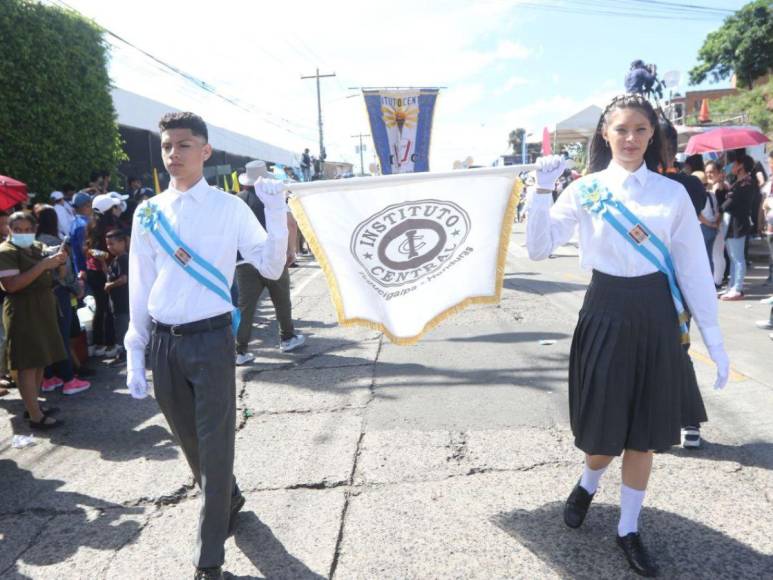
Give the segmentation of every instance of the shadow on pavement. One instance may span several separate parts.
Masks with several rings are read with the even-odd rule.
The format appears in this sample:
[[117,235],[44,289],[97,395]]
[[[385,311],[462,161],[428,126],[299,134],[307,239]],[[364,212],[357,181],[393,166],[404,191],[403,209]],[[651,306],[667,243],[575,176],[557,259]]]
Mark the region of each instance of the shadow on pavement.
[[[178,449],[162,418],[159,425],[146,425],[138,430],[136,429],[161,413],[154,399],[150,397],[143,400],[133,400],[127,392],[117,393],[114,388],[123,388],[123,375],[107,378],[104,370],[92,382],[92,388],[76,396],[64,396],[59,391],[45,394],[45,406],[55,406],[61,409],[57,417],[63,420],[63,425],[50,431],[35,433],[36,437],[49,439],[52,444],[72,448],[98,451],[102,460],[121,462],[141,457],[155,461],[166,461],[178,458]],[[0,405],[11,417],[10,421],[14,433],[30,433],[28,422],[23,419],[24,408],[20,399],[2,399]]]
[[[79,493],[55,491],[66,483],[59,480],[36,479],[29,470],[19,469],[12,460],[0,460],[0,479],[5,490],[13,490],[13,495],[23,494],[29,498],[41,495],[51,496],[56,507],[55,511],[35,510],[28,512],[10,512],[4,504],[4,493],[0,498],[0,531],[0,554],[9,555],[14,538],[18,536],[24,524],[36,521],[37,528],[27,546],[15,548],[14,561],[9,567],[0,570],[0,578],[24,578],[16,571],[19,561],[35,566],[45,566],[66,561],[82,548],[88,548],[113,552],[121,548],[131,540],[141,528],[138,521],[120,521],[123,516],[143,513],[142,508],[128,508]],[[86,508],[102,510],[96,518],[94,512],[88,513]],[[58,525],[49,527],[52,519],[59,519]]]
[[536,343],[541,340],[559,340],[569,338],[572,336],[564,333],[546,332],[509,332],[505,333],[500,333],[484,335],[480,335],[452,338],[448,339],[449,342],[478,342],[501,343],[520,343],[529,342]]
[[[563,502],[552,502],[532,511],[520,510],[498,514],[491,522],[511,536],[562,577],[590,579],[606,578],[637,577],[630,571],[622,553],[616,545],[615,538],[619,507],[606,504],[593,504],[583,527],[577,530],[567,528],[562,519]],[[773,573],[773,559],[723,533],[671,512],[645,507],[641,519],[642,536],[663,577],[704,578],[770,578]]]
[[773,443],[760,441],[738,445],[728,445],[710,442],[703,438],[701,448],[697,450],[689,450],[675,446],[669,453],[676,456],[683,457],[728,462],[735,462],[746,467],[755,467],[769,470],[773,470]]
[[581,291],[586,291],[587,284],[582,284],[567,282],[557,282],[544,280],[530,279],[527,280],[515,278],[506,278],[503,283],[503,288],[527,293],[543,295],[555,293]]
[[241,512],[239,516],[239,523],[234,536],[235,543],[257,570],[261,572],[264,576],[238,576],[226,574],[226,578],[237,580],[277,579],[281,578],[305,580],[323,580],[324,577],[312,571],[302,562],[287,551],[282,543],[278,540],[269,527],[260,520],[254,512]]

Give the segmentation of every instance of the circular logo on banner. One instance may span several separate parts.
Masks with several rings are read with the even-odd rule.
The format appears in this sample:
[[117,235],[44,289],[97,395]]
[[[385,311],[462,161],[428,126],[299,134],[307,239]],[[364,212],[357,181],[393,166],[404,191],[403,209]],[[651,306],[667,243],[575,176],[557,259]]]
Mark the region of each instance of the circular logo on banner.
[[428,275],[440,273],[451,260],[466,239],[470,229],[469,215],[455,203],[435,200],[422,200],[390,205],[357,225],[351,240],[351,252],[372,281],[384,287],[397,287],[414,283]]

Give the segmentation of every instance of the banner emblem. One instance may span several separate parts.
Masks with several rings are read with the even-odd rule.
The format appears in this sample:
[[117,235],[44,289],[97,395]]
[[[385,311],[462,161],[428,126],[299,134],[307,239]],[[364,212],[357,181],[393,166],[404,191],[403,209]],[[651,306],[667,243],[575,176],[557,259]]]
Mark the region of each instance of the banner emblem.
[[356,228],[351,239],[351,253],[371,280],[382,287],[399,287],[418,282],[430,274],[440,275],[458,252],[467,238],[470,228],[469,214],[456,203],[429,199],[390,205],[360,223]]

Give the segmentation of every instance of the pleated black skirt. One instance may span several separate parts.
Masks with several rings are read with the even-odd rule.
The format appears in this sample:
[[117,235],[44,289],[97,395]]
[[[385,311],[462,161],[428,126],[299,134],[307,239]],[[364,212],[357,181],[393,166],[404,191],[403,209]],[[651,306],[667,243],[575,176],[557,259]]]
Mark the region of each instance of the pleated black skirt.
[[594,271],[575,330],[571,347],[569,377],[569,401],[571,424],[576,446],[588,454],[601,455],[620,455],[624,449],[643,451],[663,451],[680,442],[680,427],[705,422],[707,418],[691,360],[681,342],[677,316],[665,275],[658,273],[632,278],[617,277]]

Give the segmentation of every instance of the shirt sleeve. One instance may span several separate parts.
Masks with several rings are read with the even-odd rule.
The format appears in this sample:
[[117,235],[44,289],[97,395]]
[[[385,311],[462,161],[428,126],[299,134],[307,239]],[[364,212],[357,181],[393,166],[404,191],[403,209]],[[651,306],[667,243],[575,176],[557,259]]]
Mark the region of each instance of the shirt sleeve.
[[[157,276],[155,261],[155,252],[149,238],[150,234],[143,231],[139,221],[139,210],[134,216],[132,229],[133,235],[128,259],[129,269],[129,300],[130,320],[124,343],[127,353],[127,361],[137,360],[140,355],[135,353],[142,353],[140,360],[144,360],[144,351],[149,341],[152,320],[149,314],[148,305],[150,293]],[[140,371],[145,369],[127,369]]]
[[20,274],[20,269],[18,255],[18,251],[15,246],[9,243],[3,243],[0,247],[0,278],[9,277]]
[[78,227],[78,222],[76,220],[71,237],[71,246],[73,254],[72,255],[75,272],[77,274],[86,269],[86,259],[84,251],[85,235],[85,227]]
[[687,195],[683,195],[672,226],[671,249],[678,284],[691,314],[699,328],[706,346],[720,345],[723,341],[718,321],[718,301],[704,241],[698,222],[695,218],[692,203]]
[[288,231],[286,206],[275,208],[265,208],[266,223],[268,231],[264,230],[251,210],[240,203],[237,212],[239,228],[238,233],[238,249],[245,261],[250,263],[266,278],[275,280],[280,278],[284,270],[287,258]]
[[548,258],[556,248],[568,242],[572,237],[578,225],[577,205],[575,199],[575,187],[572,183],[559,197],[554,205],[550,194],[539,194],[532,190],[528,211],[526,239],[529,257],[533,260],[542,260]]

